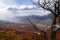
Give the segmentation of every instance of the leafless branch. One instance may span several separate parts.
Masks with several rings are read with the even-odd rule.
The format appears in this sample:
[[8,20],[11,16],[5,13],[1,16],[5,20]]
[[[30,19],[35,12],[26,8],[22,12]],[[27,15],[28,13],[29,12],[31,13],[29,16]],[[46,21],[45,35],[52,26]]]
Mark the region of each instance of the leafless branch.
[[28,17],[27,19],[32,25],[35,29],[35,30],[40,31],[31,21]]
[[40,35],[43,36],[44,40],[48,40],[48,38],[46,32],[42,30],[39,30],[36,26],[35,24],[34,26],[34,22],[33,24],[29,18],[26,19],[32,24],[32,25],[35,29],[36,30],[43,33],[45,35]]
[[51,9],[47,4],[48,2],[49,4],[49,0],[46,4],[46,2],[44,4],[40,4],[40,0],[38,0],[38,5],[44,9],[50,11],[52,13],[54,14],[52,15],[56,15],[54,10]]
[[[37,5],[44,9],[51,12],[54,16],[56,16],[55,12],[56,13],[54,9],[54,5],[51,6],[51,4],[53,2],[47,1],[47,0],[44,0],[44,2],[41,5],[40,0],[38,0],[37,4],[36,2],[33,2],[33,1],[32,2],[34,5]],[[47,2],[46,1],[47,1]],[[51,6],[51,7],[50,7]]]

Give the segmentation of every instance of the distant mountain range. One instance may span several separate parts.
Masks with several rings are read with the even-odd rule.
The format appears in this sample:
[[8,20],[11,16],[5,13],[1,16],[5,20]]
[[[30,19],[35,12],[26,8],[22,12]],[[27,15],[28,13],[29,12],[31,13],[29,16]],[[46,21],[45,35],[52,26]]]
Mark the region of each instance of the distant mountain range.
[[47,15],[41,16],[35,15],[23,16],[17,16],[14,18],[13,19],[13,20],[22,22],[25,23],[23,22],[28,22],[28,18],[31,20],[45,20],[53,17],[51,16],[53,15],[49,14]]
[[52,14],[48,14],[48,15],[41,16],[35,15],[31,15],[27,17],[35,19],[37,20],[37,19],[41,20],[45,20],[51,18],[52,18]]
[[47,14],[49,15],[40,16],[36,15],[32,15],[24,16],[19,16],[11,17],[13,18],[6,20],[2,20],[8,22],[20,23],[28,23],[28,19],[33,20],[37,21],[35,20],[39,21],[37,20],[45,20],[53,17],[52,16],[51,14]]
[[[29,30],[29,29],[34,29],[32,25],[28,23],[28,19],[27,18],[30,18],[30,20],[45,20],[50,18],[53,16],[51,14],[45,15],[44,16],[38,16],[38,15],[29,15],[29,16],[17,16],[12,19],[13,20],[15,21],[15,23],[14,22],[2,21],[0,20],[0,28],[7,29],[7,25],[14,25],[14,27],[16,27],[17,30],[20,31],[22,30],[22,31]],[[48,21],[44,21],[44,23],[48,24],[47,23],[50,23]],[[43,22],[40,23],[43,25]],[[18,21],[19,23],[16,23]],[[24,23],[22,24],[22,23]],[[40,21],[39,21],[40,22]],[[36,23],[37,23],[37,22]],[[47,23],[46,23],[47,22]],[[20,23],[21,23],[21,24]],[[25,24],[26,23],[26,24]]]

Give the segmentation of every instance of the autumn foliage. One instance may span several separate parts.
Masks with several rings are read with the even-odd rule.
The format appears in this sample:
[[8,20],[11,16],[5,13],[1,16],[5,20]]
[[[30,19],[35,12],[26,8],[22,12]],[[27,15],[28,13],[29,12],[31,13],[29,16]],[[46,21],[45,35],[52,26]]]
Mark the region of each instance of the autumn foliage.
[[[44,38],[40,35],[44,35],[44,34],[40,32],[40,34],[35,33],[31,32],[33,30],[24,31],[26,32],[19,31],[19,33],[13,25],[7,25],[7,29],[0,29],[0,40],[44,40]],[[51,31],[49,29],[46,33],[48,37],[48,40],[52,39],[51,38],[50,35],[51,37]],[[56,37],[57,40],[60,40],[60,31],[58,31]]]
[[14,26],[12,25],[7,25],[7,29],[0,29],[0,40],[42,40],[42,38],[40,37],[41,36],[35,33],[31,33],[29,29],[27,33],[27,31],[25,32],[18,32]]

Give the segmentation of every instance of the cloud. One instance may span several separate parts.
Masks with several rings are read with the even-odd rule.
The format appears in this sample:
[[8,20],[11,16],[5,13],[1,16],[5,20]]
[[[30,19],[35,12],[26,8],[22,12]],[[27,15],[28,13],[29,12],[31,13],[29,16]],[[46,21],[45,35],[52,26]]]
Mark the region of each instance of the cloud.
[[31,14],[42,16],[45,15],[49,15],[47,14],[51,12],[45,10],[45,12],[43,9],[39,9],[34,6],[36,5],[22,5],[19,7],[11,7],[7,8],[7,11],[9,11],[15,15],[22,16],[32,15]]
[[[30,10],[23,10],[18,7],[14,7],[16,6],[12,7],[2,8],[0,10],[0,20],[13,22],[17,22],[13,20],[15,19],[12,19],[18,16],[28,16],[34,14],[34,15],[43,16],[48,14],[50,12],[45,11],[45,12],[42,10],[38,9],[34,10],[36,9]],[[31,9],[29,6],[27,8]],[[33,6],[32,8],[34,8]],[[25,8],[24,7],[24,9],[25,9]]]
[[34,2],[38,2],[38,0],[31,0]]
[[0,0],[0,6],[1,6],[8,7],[6,6],[14,5],[14,2],[11,0]]
[[37,7],[34,5],[22,5],[18,8],[26,10],[32,9],[35,9]]
[[38,8],[34,5],[20,5],[19,7],[15,6],[17,7],[13,6],[15,7],[9,7],[6,9],[11,10],[23,10],[21,9],[25,10],[34,9]]
[[[42,16],[48,14],[50,12],[45,11],[44,13],[42,8],[42,10],[41,10],[34,5],[31,5],[31,2],[28,0],[0,0],[0,20],[7,20],[8,21],[13,20],[11,19],[17,16],[24,16],[33,15],[31,14]],[[20,2],[22,3],[19,3]],[[25,4],[24,5],[24,3],[25,3]],[[33,9],[33,10],[32,11],[32,9]]]

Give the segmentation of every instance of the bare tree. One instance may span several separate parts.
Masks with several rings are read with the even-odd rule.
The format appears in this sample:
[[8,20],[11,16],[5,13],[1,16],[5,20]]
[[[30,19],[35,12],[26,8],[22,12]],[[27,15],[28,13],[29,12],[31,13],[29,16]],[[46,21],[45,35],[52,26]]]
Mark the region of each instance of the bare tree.
[[47,32],[43,30],[39,30],[35,24],[28,18],[27,19],[31,25],[35,28],[35,30],[39,31],[39,34],[41,32],[45,35],[40,35],[45,39],[43,40],[48,40],[48,38],[46,33]]
[[[45,10],[49,11],[53,14],[53,18],[51,30],[51,40],[57,40],[55,39],[56,37],[56,33],[59,28],[57,28],[56,24],[58,23],[56,22],[58,17],[59,17],[60,13],[59,9],[60,10],[59,6],[60,8],[60,1],[58,0],[43,0],[41,3],[41,0],[35,0],[31,2],[33,3],[33,4],[38,6],[44,9]],[[35,1],[35,2],[34,3],[34,1]]]

